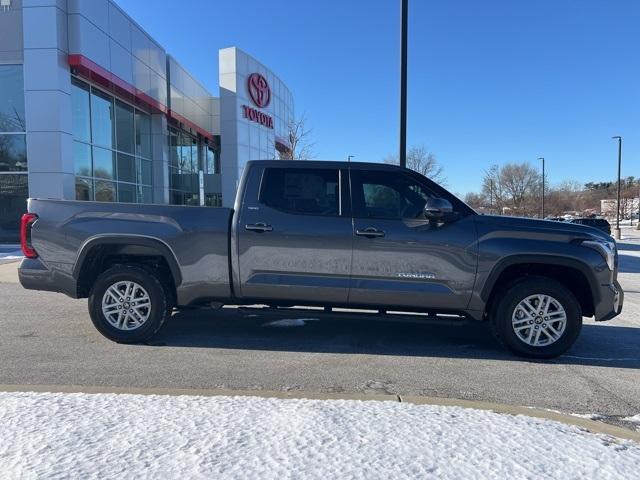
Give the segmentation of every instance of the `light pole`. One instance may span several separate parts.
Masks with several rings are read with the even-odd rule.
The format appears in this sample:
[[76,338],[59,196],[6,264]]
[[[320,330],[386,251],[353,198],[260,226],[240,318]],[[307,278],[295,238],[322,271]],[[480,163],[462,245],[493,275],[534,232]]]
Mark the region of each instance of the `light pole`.
[[639,180],[638,197],[638,222],[636,228],[636,230],[640,230],[640,182]]
[[538,160],[542,160],[542,193],[541,218],[544,219],[545,217],[545,161],[544,157],[539,157]]
[[351,159],[356,157],[354,156],[356,155],[348,155],[348,162],[351,162]]
[[407,50],[408,28],[408,0],[401,0],[401,38],[400,61],[400,128],[399,151],[399,163],[401,167],[406,167],[406,163],[407,111]]
[[616,217],[616,226],[614,231],[614,235],[616,239],[621,239],[620,220],[620,207],[621,185],[621,167],[622,145],[622,136],[615,136],[611,139],[618,139],[618,166],[617,189]]

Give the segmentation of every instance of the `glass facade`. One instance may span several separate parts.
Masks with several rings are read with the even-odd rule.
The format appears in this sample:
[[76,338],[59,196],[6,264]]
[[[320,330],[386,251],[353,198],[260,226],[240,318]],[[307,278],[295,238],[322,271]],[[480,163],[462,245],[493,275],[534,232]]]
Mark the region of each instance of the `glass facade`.
[[178,205],[200,205],[199,184],[200,158],[197,138],[183,131],[177,129],[169,128],[169,155],[170,203]]
[[76,179],[76,199],[111,202],[144,203],[152,203],[151,121],[148,114],[80,80],[72,78],[72,102],[74,149],[74,159]]
[[26,145],[26,138],[23,73],[22,65],[0,65],[0,242],[17,242],[19,235],[19,221],[21,214],[26,211],[26,200],[28,196],[28,183]]
[[[219,149],[215,143],[206,143],[201,137],[197,137],[177,128],[169,127],[169,175],[170,203],[177,205],[201,205],[199,175],[201,171],[203,175],[220,174],[220,158]],[[215,193],[205,192],[202,201],[205,206],[222,206],[221,193]]]
[[207,145],[206,152],[206,174],[220,174],[220,161],[219,152],[215,148],[210,145]]

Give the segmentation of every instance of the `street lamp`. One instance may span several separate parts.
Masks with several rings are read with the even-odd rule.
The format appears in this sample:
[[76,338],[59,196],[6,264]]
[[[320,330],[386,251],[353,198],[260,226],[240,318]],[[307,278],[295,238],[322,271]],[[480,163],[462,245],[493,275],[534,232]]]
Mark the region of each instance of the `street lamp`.
[[640,230],[640,180],[638,183],[638,221],[637,225],[636,230]]
[[401,23],[400,27],[401,33],[400,70],[400,125],[399,154],[399,163],[401,167],[406,167],[407,111],[407,50],[408,28],[408,0],[401,0]]
[[541,218],[544,219],[545,217],[545,161],[544,157],[538,157],[538,160],[542,160],[542,204],[541,209],[542,213]]
[[614,235],[616,239],[621,239],[620,220],[620,207],[621,185],[621,167],[622,145],[622,136],[613,136],[612,139],[618,139],[618,167],[617,190],[616,218],[616,226],[614,231]]
[[356,155],[348,155],[348,162],[351,162],[351,159],[356,157],[354,156]]

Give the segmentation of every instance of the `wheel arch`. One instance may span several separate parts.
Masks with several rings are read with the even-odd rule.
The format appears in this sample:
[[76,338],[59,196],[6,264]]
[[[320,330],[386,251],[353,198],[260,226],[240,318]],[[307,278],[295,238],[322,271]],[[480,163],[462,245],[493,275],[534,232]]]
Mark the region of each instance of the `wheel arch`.
[[489,311],[502,286],[506,286],[516,279],[529,276],[540,276],[554,279],[560,282],[572,292],[580,304],[585,316],[593,316],[595,312],[595,306],[600,299],[598,283],[591,269],[587,264],[576,259],[551,255],[515,255],[504,258],[496,264],[488,276],[480,295],[485,305],[485,311]]
[[182,274],[175,254],[167,243],[155,237],[139,235],[99,235],[89,238],[80,249],[72,273],[78,285],[79,296],[84,296],[82,291],[92,269],[101,260],[101,256],[120,256],[128,258],[161,258],[164,262],[173,282],[173,286],[177,288],[182,282]]

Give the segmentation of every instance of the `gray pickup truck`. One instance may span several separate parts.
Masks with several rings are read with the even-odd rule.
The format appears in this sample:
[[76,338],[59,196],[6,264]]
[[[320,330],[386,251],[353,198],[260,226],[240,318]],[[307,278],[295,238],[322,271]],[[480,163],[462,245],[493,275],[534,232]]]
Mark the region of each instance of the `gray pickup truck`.
[[383,164],[299,161],[256,161],[247,163],[233,209],[30,199],[21,226],[24,258],[18,272],[24,288],[62,292],[73,298],[88,298],[89,313],[97,329],[111,340],[127,343],[145,341],[157,332],[174,308],[252,304],[339,307],[456,315],[487,322],[500,342],[520,355],[546,359],[566,352],[580,334],[583,316],[607,321],[621,312],[624,294],[617,281],[617,251],[613,238],[591,227],[542,220],[480,215],[440,186],[413,171]]

